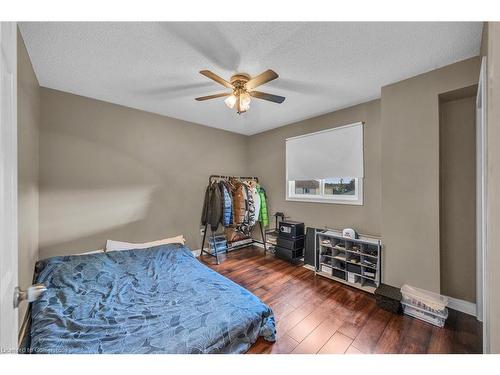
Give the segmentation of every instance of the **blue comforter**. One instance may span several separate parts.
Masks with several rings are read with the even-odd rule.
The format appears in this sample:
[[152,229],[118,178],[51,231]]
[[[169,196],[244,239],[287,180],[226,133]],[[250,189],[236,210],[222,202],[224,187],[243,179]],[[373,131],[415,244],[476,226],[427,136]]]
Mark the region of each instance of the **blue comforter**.
[[272,310],[250,292],[200,263],[187,248],[180,245],[165,245],[147,249],[122,251],[76,256],[53,257],[37,263],[37,282],[45,284],[48,288],[46,293],[32,305],[31,343],[30,350],[36,353],[244,353],[260,335],[269,341],[275,341],[275,324]]

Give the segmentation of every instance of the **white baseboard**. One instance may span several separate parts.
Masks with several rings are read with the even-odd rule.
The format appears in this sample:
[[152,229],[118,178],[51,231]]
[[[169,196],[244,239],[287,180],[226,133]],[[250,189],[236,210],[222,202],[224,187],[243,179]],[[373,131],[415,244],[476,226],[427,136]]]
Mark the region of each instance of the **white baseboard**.
[[450,297],[448,297],[449,300],[448,307],[452,309],[470,315],[475,316],[477,315],[476,310],[476,304],[471,302],[466,301]]
[[199,257],[201,253],[201,248],[196,250],[191,250],[192,254],[196,257]]
[[312,271],[315,271],[315,267],[308,264],[304,264],[303,267]]

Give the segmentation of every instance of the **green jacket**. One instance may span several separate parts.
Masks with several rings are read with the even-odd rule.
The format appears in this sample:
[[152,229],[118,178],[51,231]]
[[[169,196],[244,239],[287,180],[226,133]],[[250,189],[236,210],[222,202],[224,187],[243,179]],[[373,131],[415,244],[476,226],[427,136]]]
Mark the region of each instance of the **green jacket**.
[[265,190],[261,187],[259,185],[258,190],[258,191],[260,198],[260,207],[259,220],[265,228],[269,225],[269,219],[267,207],[266,194]]

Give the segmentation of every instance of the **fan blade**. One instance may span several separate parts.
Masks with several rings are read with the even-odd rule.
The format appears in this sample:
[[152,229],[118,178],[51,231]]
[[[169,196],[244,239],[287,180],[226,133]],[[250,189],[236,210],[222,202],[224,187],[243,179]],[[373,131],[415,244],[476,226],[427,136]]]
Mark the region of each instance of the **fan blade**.
[[268,70],[264,72],[248,81],[245,86],[247,90],[250,90],[259,86],[275,79],[279,77],[277,73],[272,70]]
[[214,73],[208,70],[203,70],[199,72],[201,74],[228,88],[233,89],[234,89],[234,86],[233,85]]
[[218,93],[220,94],[215,94],[201,97],[195,98],[195,100],[200,101],[202,101],[216,98],[223,97],[231,95],[231,93]]
[[253,91],[248,93],[253,97],[281,104],[285,99],[285,97],[280,96],[262,92],[257,91]]

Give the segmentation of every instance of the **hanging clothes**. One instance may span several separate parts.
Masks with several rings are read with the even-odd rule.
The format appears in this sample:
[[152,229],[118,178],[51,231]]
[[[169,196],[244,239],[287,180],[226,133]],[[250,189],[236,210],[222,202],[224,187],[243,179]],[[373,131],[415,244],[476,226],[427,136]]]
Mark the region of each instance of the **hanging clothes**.
[[257,182],[252,180],[248,182],[249,189],[251,196],[252,194],[252,198],[254,209],[254,215],[255,219],[251,223],[252,227],[258,220],[259,222],[260,206],[260,196],[258,192],[258,186],[259,186]]
[[237,232],[244,237],[250,236],[252,228],[259,220],[265,227],[269,225],[266,196],[265,190],[254,180],[241,180],[238,178],[230,178],[229,180],[223,179],[217,182],[214,181],[210,183],[205,192],[205,196],[202,214],[202,225],[210,225],[212,231],[217,231],[219,223],[225,228],[232,228],[233,230],[231,237],[237,237]]
[[237,189],[237,192],[240,191],[243,198],[241,200],[242,206],[240,210],[240,215],[239,219],[242,219],[238,222],[234,222],[236,223],[236,227],[235,227],[238,232],[242,233],[246,236],[248,236],[250,232],[249,217],[250,217],[249,208],[249,195],[248,186],[244,183],[240,182]]
[[260,195],[258,192],[257,187],[253,187],[252,189],[253,199],[254,199],[255,213],[256,220],[259,221],[260,216],[260,212],[261,202]]
[[215,183],[211,183],[206,189],[201,219],[201,224],[204,225],[208,224],[213,232],[217,230],[218,226],[221,221],[222,209],[222,199],[221,192],[219,186]]
[[260,186],[259,186],[258,190],[260,198],[260,212],[259,219],[263,226],[266,227],[269,225],[269,219],[267,207],[266,194],[265,190]]
[[229,194],[225,186],[221,183],[219,183],[219,188],[221,192],[222,202],[222,208],[221,223],[223,226],[227,226],[230,224],[231,220],[232,213],[231,212],[231,200],[229,196]]
[[221,223],[224,227],[226,227],[232,224],[233,213],[232,212],[232,197],[230,191],[224,182],[220,181],[218,185],[221,193],[222,202],[222,206]]
[[238,181],[235,185],[233,196],[233,204],[234,220],[234,224],[238,225],[243,223],[247,214],[247,199],[245,185],[239,182]]
[[[249,227],[251,227],[256,224],[257,218],[255,215],[255,206],[253,193],[251,184],[247,182],[245,184],[247,196],[247,212],[248,218],[247,222]],[[251,229],[249,228],[248,232]]]

